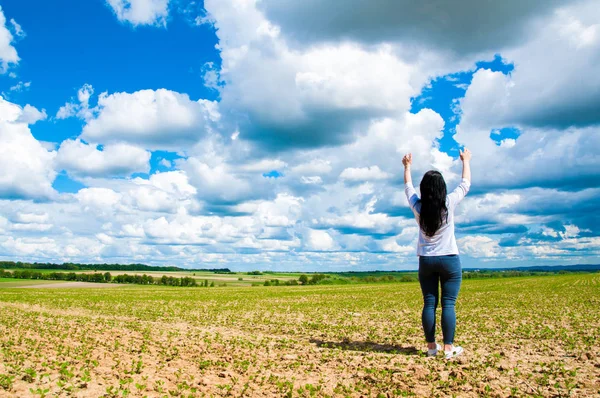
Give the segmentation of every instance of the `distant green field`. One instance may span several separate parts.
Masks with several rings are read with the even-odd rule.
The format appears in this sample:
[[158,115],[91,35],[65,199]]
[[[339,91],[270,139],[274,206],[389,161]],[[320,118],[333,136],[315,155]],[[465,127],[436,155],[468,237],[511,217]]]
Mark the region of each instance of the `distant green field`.
[[[66,269],[62,270],[46,269],[26,269],[29,270],[42,273],[61,272],[80,272],[78,271],[68,270]],[[15,269],[7,268],[4,270],[9,271],[14,271]],[[16,269],[18,270],[24,270],[22,269]]]
[[[175,272],[153,271],[97,271],[101,273],[108,272],[113,276],[124,274],[133,275],[139,274],[140,275],[144,274],[159,277],[163,275],[175,277],[194,277],[198,282],[202,282],[207,279],[209,284],[214,282],[216,286],[250,286],[253,284],[263,284],[266,280],[278,279],[282,282],[292,279],[298,279],[301,273],[270,273],[259,275],[249,275],[245,272],[225,274],[210,272],[200,272],[196,271],[192,272],[183,272],[179,271]],[[93,273],[96,271],[88,270],[68,270],[28,269],[28,271],[46,274],[54,272],[69,273]],[[6,269],[6,271],[15,271],[15,269]],[[23,271],[21,268],[16,271]]]
[[61,282],[59,281],[33,280],[29,280],[25,279],[25,280],[9,278],[0,278],[0,288],[8,288],[26,286],[38,285],[51,284]]
[[454,361],[425,357],[420,318],[422,301],[418,282],[392,283],[211,289],[151,286],[130,286],[100,289],[0,289],[0,396],[28,396],[35,390],[50,396],[301,396],[507,396],[598,396],[600,392],[600,274],[573,274],[553,276],[464,280],[457,307],[458,320],[456,342],[465,347],[465,355]]
[[[250,286],[262,285],[267,281],[277,280],[280,284],[284,284],[288,281],[293,280],[298,281],[302,273],[264,272],[257,274],[247,272],[225,273],[218,273],[207,271],[177,271],[173,272],[157,271],[96,271],[100,273],[110,272],[112,276],[125,274],[132,275],[150,275],[154,277],[159,277],[163,275],[169,276],[177,278],[184,277],[192,277],[200,284],[207,280],[209,285],[214,283],[215,287],[226,286]],[[416,281],[416,272],[357,272],[355,273],[328,273],[324,279],[319,282],[321,284],[345,284],[371,282],[385,282],[404,281],[405,277]],[[28,271],[44,274],[48,274],[53,272],[66,273],[88,274],[96,272],[91,270],[66,270],[28,269]],[[314,273],[306,273],[309,280],[316,274]],[[24,271],[21,269],[6,269],[6,271]]]

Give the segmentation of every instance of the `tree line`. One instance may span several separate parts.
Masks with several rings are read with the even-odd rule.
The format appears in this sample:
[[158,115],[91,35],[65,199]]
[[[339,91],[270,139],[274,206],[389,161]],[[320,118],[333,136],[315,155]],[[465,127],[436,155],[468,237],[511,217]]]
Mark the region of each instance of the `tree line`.
[[38,271],[24,270],[5,271],[4,269],[0,269],[0,278],[30,279],[39,280],[49,280],[72,281],[102,283],[135,284],[144,285],[154,285],[175,286],[190,287],[199,286],[195,278],[187,277],[182,277],[178,278],[164,275],[160,277],[154,277],[150,275],[142,274],[131,275],[125,274],[113,276],[109,272],[99,273],[50,272],[44,273]]
[[0,268],[5,269],[33,269],[56,270],[76,270],[109,271],[151,271],[174,272],[179,272],[183,271],[188,272],[195,271],[199,272],[204,271],[219,273],[231,273],[230,269],[226,268],[189,269],[185,269],[174,266],[151,266],[143,264],[91,264],[73,263],[69,262],[60,264],[54,263],[35,263],[5,261],[0,261]]

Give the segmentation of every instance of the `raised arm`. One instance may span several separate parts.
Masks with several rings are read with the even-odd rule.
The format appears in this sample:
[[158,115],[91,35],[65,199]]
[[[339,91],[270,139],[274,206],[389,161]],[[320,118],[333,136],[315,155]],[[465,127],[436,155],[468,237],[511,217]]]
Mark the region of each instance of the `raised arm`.
[[412,158],[412,154],[410,153],[403,156],[402,162],[404,166],[404,182],[405,184],[410,183],[412,183],[411,172]]
[[471,153],[466,147],[464,151],[460,151],[460,158],[463,163],[462,179],[460,183],[453,192],[448,195],[448,205],[449,209],[453,210],[457,205],[465,197],[468,192],[470,188],[471,182],[471,172],[470,167]]
[[465,148],[464,151],[460,151],[460,159],[462,160],[463,164],[462,178],[468,180],[470,183],[471,179],[471,171],[470,167],[471,153],[469,149]]
[[404,156],[402,160],[404,167],[404,172],[405,192],[410,207],[414,212],[415,205],[419,199],[415,189],[412,183],[411,172],[412,158],[412,154],[410,153]]

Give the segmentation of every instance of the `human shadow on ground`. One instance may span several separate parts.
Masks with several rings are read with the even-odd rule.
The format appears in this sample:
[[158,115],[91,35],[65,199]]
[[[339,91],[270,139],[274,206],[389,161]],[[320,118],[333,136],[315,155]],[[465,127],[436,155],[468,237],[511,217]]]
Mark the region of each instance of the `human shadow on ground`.
[[318,339],[310,339],[310,342],[317,345],[317,347],[326,348],[334,348],[344,350],[371,352],[393,353],[407,355],[420,355],[420,351],[413,346],[408,347],[390,344],[382,344],[369,341],[352,341],[348,340],[338,341],[326,341]]

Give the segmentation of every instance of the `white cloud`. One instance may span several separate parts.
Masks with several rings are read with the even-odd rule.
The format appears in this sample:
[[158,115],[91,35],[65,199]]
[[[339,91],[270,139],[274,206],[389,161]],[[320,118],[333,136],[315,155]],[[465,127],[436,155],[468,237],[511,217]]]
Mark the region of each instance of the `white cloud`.
[[462,104],[465,123],[493,128],[499,128],[513,125],[564,129],[570,126],[586,126],[600,123],[600,76],[596,71],[600,58],[600,9],[595,1],[582,1],[557,9],[553,15],[537,25],[524,37],[519,45],[501,50],[503,58],[515,64],[515,70],[508,76],[483,70],[477,72]]
[[387,171],[379,173],[375,168],[369,172],[382,178],[387,174],[388,179],[394,177],[398,179],[402,178],[403,167],[401,161],[403,155],[409,152],[413,153],[413,178],[416,184],[423,173],[433,167],[437,169],[443,173],[447,182],[453,182],[458,180],[457,169],[459,163],[445,153],[440,152],[436,139],[442,137],[444,122],[440,115],[429,109],[424,109],[416,114],[402,113],[393,118],[383,118],[372,121],[368,127],[366,134],[357,138],[354,142],[328,151],[330,155],[337,160],[337,168],[343,167],[350,170],[345,172],[349,175],[353,168],[357,174],[363,173],[368,175],[368,169],[358,172],[356,164],[371,164],[381,170]]
[[[132,222],[153,213],[176,213],[180,211],[185,212],[189,211],[198,212],[199,208],[198,204],[194,197],[197,192],[195,188],[189,184],[187,175],[182,171],[170,171],[151,175],[149,179],[137,177],[133,179],[120,179],[118,184],[110,184],[111,180],[106,180],[87,178],[83,180],[87,183],[95,183],[97,186],[82,189],[74,196],[84,209],[93,213],[95,217],[106,220],[108,229],[113,229],[113,222],[128,220]],[[107,186],[100,186],[104,181]]]
[[[206,216],[192,216],[184,212],[181,212],[168,218],[164,216],[155,218],[147,219],[141,226],[146,237],[157,242],[173,244],[199,244],[212,245],[217,248],[222,244],[230,244],[259,233],[258,226],[252,217],[228,217]],[[136,227],[131,228],[135,231]]]
[[15,216],[15,221],[21,223],[45,223],[47,222],[49,218],[49,214],[45,212],[41,213],[18,213],[16,217]]
[[389,238],[381,241],[380,246],[383,251],[388,252],[408,254],[414,254],[415,250],[415,245],[399,245],[396,238]]
[[469,235],[471,236],[466,236],[457,240],[457,244],[460,250],[472,257],[479,258],[493,258],[502,256],[502,250],[497,241],[489,237],[480,235]]
[[347,231],[351,233],[389,234],[391,232],[395,232],[400,226],[398,220],[391,217],[384,213],[375,212],[375,206],[377,202],[377,196],[372,196],[362,209],[360,204],[352,206],[346,203],[344,214],[327,214],[318,218],[314,218],[313,224],[317,224],[322,227],[329,227]]
[[14,32],[16,36],[22,38],[26,36],[26,34],[22,28],[20,24],[19,24],[12,18],[11,17],[10,22],[13,28]]
[[403,62],[394,55],[391,47],[383,45],[374,51],[366,51],[358,46],[349,44],[338,46],[325,46],[312,49],[303,54],[300,60],[304,64],[295,72],[295,86],[300,96],[300,100],[308,105],[317,107],[324,106],[336,109],[355,109],[356,111],[373,109],[390,110],[406,109],[409,105],[409,95],[414,92],[415,88],[411,86],[410,77],[413,72],[412,67]]
[[0,168],[4,170],[0,177],[0,196],[9,197],[44,199],[55,195],[52,183],[56,175],[52,166],[56,152],[46,150],[42,144],[33,137],[26,123],[35,121],[22,119],[35,119],[41,116],[34,107],[22,108],[5,100],[0,97]]
[[55,243],[55,241],[49,238],[39,238],[35,239],[31,238],[16,238],[11,237],[0,243],[3,248],[8,249],[12,252],[15,252],[22,255],[30,255],[41,252],[52,255],[58,254],[58,248]]
[[150,168],[149,162],[151,154],[148,152],[138,147],[122,143],[111,144],[104,146],[102,150],[97,149],[97,146],[84,143],[78,139],[76,140],[67,140],[63,141],[58,151],[56,161],[59,168],[64,169],[75,175],[92,176],[126,176],[136,172],[149,172]]
[[221,107],[224,112],[240,116],[235,120],[229,120],[232,131],[238,129],[240,138],[250,140],[269,150],[278,150],[293,147],[314,147],[351,141],[356,130],[373,118],[400,113],[409,109],[411,96],[416,96],[429,77],[420,65],[399,58],[394,47],[384,43],[368,47],[352,42],[337,43],[327,42],[299,50],[290,47],[285,39],[280,36],[278,28],[269,22],[256,7],[255,2],[207,1],[205,6],[216,28],[220,43],[222,66],[219,76],[225,83],[221,90]]
[[64,119],[76,116],[85,120],[87,120],[92,117],[92,112],[89,107],[89,101],[94,92],[93,87],[89,84],[86,83],[79,89],[77,94],[78,104],[73,101],[66,103],[64,106],[60,107],[56,115],[56,119]]
[[135,26],[140,25],[149,25],[166,26],[168,11],[169,0],[107,0],[108,3],[112,8],[118,19],[122,22],[126,21]]
[[522,220],[511,220],[516,214],[513,210],[523,199],[521,194],[505,192],[501,193],[486,193],[482,195],[474,196],[468,195],[456,210],[457,222],[462,223],[472,223],[483,222],[494,223],[495,225],[510,224],[517,224],[521,225]]
[[195,158],[189,158],[183,166],[190,179],[191,184],[197,188],[200,197],[206,200],[213,201],[221,201],[225,203],[234,203],[252,197],[255,187],[252,186],[247,179],[243,179],[235,175],[226,163],[222,163],[212,166]]
[[295,174],[300,175],[321,175],[329,173],[332,169],[330,161],[322,159],[314,159],[306,163],[303,163],[293,167],[291,171]]
[[[600,165],[600,129],[598,125],[565,127],[560,125],[581,124],[586,117],[589,122],[599,115],[592,108],[600,106],[600,96],[593,98],[598,92],[594,87],[600,87],[600,79],[596,79],[597,74],[586,66],[596,55],[575,54],[570,58],[568,50],[560,51],[561,42],[557,41],[553,52],[541,51],[539,47],[546,42],[524,48],[516,60],[516,70],[509,76],[488,70],[480,70],[476,72],[464,98],[460,100],[461,120],[456,129],[455,140],[474,150],[473,167],[473,178],[483,186],[495,187],[558,186],[566,184],[580,187],[585,186],[597,175],[597,170]],[[504,139],[499,146],[490,137],[490,133],[497,135],[496,130],[505,127],[518,127],[521,135],[515,139]],[[562,121],[556,120],[556,126],[536,127],[535,118],[543,116],[548,121],[560,114],[565,116]],[[578,69],[581,76],[590,76],[581,90],[577,90],[578,99],[568,97],[575,94],[572,86],[583,80],[573,75]],[[546,59],[547,53],[561,54],[561,59],[569,59],[569,65],[556,65],[552,60]],[[543,75],[553,67],[560,67],[555,72],[557,77],[548,75],[542,80],[537,74]],[[577,110],[569,107],[583,105]],[[547,113],[554,108],[552,116]],[[535,53],[539,58],[532,59]],[[535,65],[536,71],[530,69]]]
[[[587,23],[583,21],[577,16],[573,15],[568,9],[561,9],[556,12],[557,16],[562,17],[559,27],[559,32],[561,36],[568,38],[577,49],[593,46],[600,38],[600,23]],[[588,19],[586,14],[582,19]]]
[[324,251],[333,250],[336,246],[334,241],[327,231],[321,230],[309,229],[307,235],[307,239],[306,243],[307,247],[311,250],[320,251]]
[[205,87],[207,87],[215,90],[219,90],[222,84],[222,82],[220,78],[219,71],[215,66],[213,62],[208,62],[203,65],[202,70],[202,79],[204,83]]
[[89,101],[94,92],[93,87],[89,84],[84,84],[78,91],[77,98],[83,108],[88,108],[89,104]]
[[558,237],[558,233],[554,229],[544,226],[542,228],[542,235],[556,238]]
[[21,115],[17,121],[17,122],[21,122],[30,125],[34,124],[38,121],[47,119],[47,115],[45,109],[39,110],[33,106],[27,104],[22,110]]
[[559,232],[560,235],[563,239],[568,238],[573,238],[578,236],[581,231],[576,225],[564,225],[565,231],[563,232]]
[[122,194],[119,193],[107,188],[84,188],[79,190],[75,196],[78,201],[86,208],[91,208],[103,211],[112,208],[118,204],[122,198]]
[[106,245],[110,245],[110,244],[114,243],[115,239],[112,237],[104,233],[98,233],[97,235],[96,233],[96,238],[102,243]]
[[279,159],[264,159],[257,162],[242,165],[239,169],[246,172],[266,172],[286,168],[287,164]]
[[57,112],[56,117],[58,119],[64,119],[75,116],[77,113],[78,109],[78,105],[73,103],[67,103],[63,106],[61,106]]
[[505,139],[501,141],[500,146],[500,147],[505,148],[511,148],[515,146],[516,144],[516,140],[514,139]]
[[149,184],[157,188],[181,198],[191,196],[197,193],[196,188],[190,185],[188,176],[182,171],[172,171],[168,172],[165,172],[153,174],[148,180],[137,178],[132,181],[139,185]]
[[255,213],[262,224],[268,227],[286,227],[293,226],[299,219],[301,215],[302,205],[303,200],[300,198],[285,194],[280,194],[272,201],[264,201],[258,205]]
[[348,168],[344,169],[340,175],[340,179],[344,180],[355,181],[360,181],[381,180],[390,178],[392,176],[388,173],[384,172],[377,166],[370,166],[372,167],[356,168]]
[[175,213],[178,209],[187,207],[193,209],[197,208],[192,198],[197,192],[194,186],[190,185],[186,174],[181,171],[172,171],[168,172],[154,174],[147,180],[138,177],[131,181],[136,185],[128,190],[124,202],[126,206],[132,207],[143,211]]
[[6,19],[3,11],[0,6],[0,63],[1,61],[0,73],[6,73],[7,70],[10,64],[17,64],[20,59],[15,48],[14,48],[12,44],[14,38],[6,26]]
[[41,232],[50,230],[53,226],[52,224],[27,223],[16,223],[11,226],[12,230],[17,231],[34,231]]
[[31,85],[31,82],[27,82],[20,81],[16,84],[17,85],[11,86],[9,90],[12,92],[20,92],[29,89]]
[[301,178],[301,182],[304,184],[320,184],[323,182],[321,177],[319,176],[313,176],[305,177],[307,176],[302,176]]
[[[207,100],[191,101],[187,95],[163,89],[156,90],[143,90],[132,93],[118,93],[110,94],[104,93],[99,96],[97,107],[92,109],[93,116],[88,118],[82,132],[81,138],[91,142],[105,143],[119,141],[123,141],[143,146],[148,149],[169,149],[185,147],[200,140],[207,132],[209,123],[218,121],[219,116],[216,103]],[[71,113],[65,110],[65,114]]]
[[15,259],[24,257],[44,261],[52,261],[57,262],[79,260],[83,258],[94,259],[99,255],[102,248],[97,239],[83,238],[78,237],[67,240],[61,240],[45,237],[19,237],[15,238],[11,236],[4,239],[0,240],[0,246],[6,252],[12,253]]
[[[593,127],[577,129],[555,130],[524,128],[514,144],[497,146],[489,137],[489,130],[466,127],[461,124],[457,129],[456,139],[462,144],[475,150],[472,165],[473,178],[480,186],[490,188],[519,188],[535,186],[544,187],[559,187],[572,186],[580,188],[588,186],[597,176],[597,171],[600,164],[600,129]],[[561,166],[568,163],[569,167]]]
[[136,189],[128,191],[128,196],[126,200],[133,207],[143,211],[156,212],[167,212],[174,213],[177,209],[178,203],[166,192],[156,189],[150,186],[141,186]]

